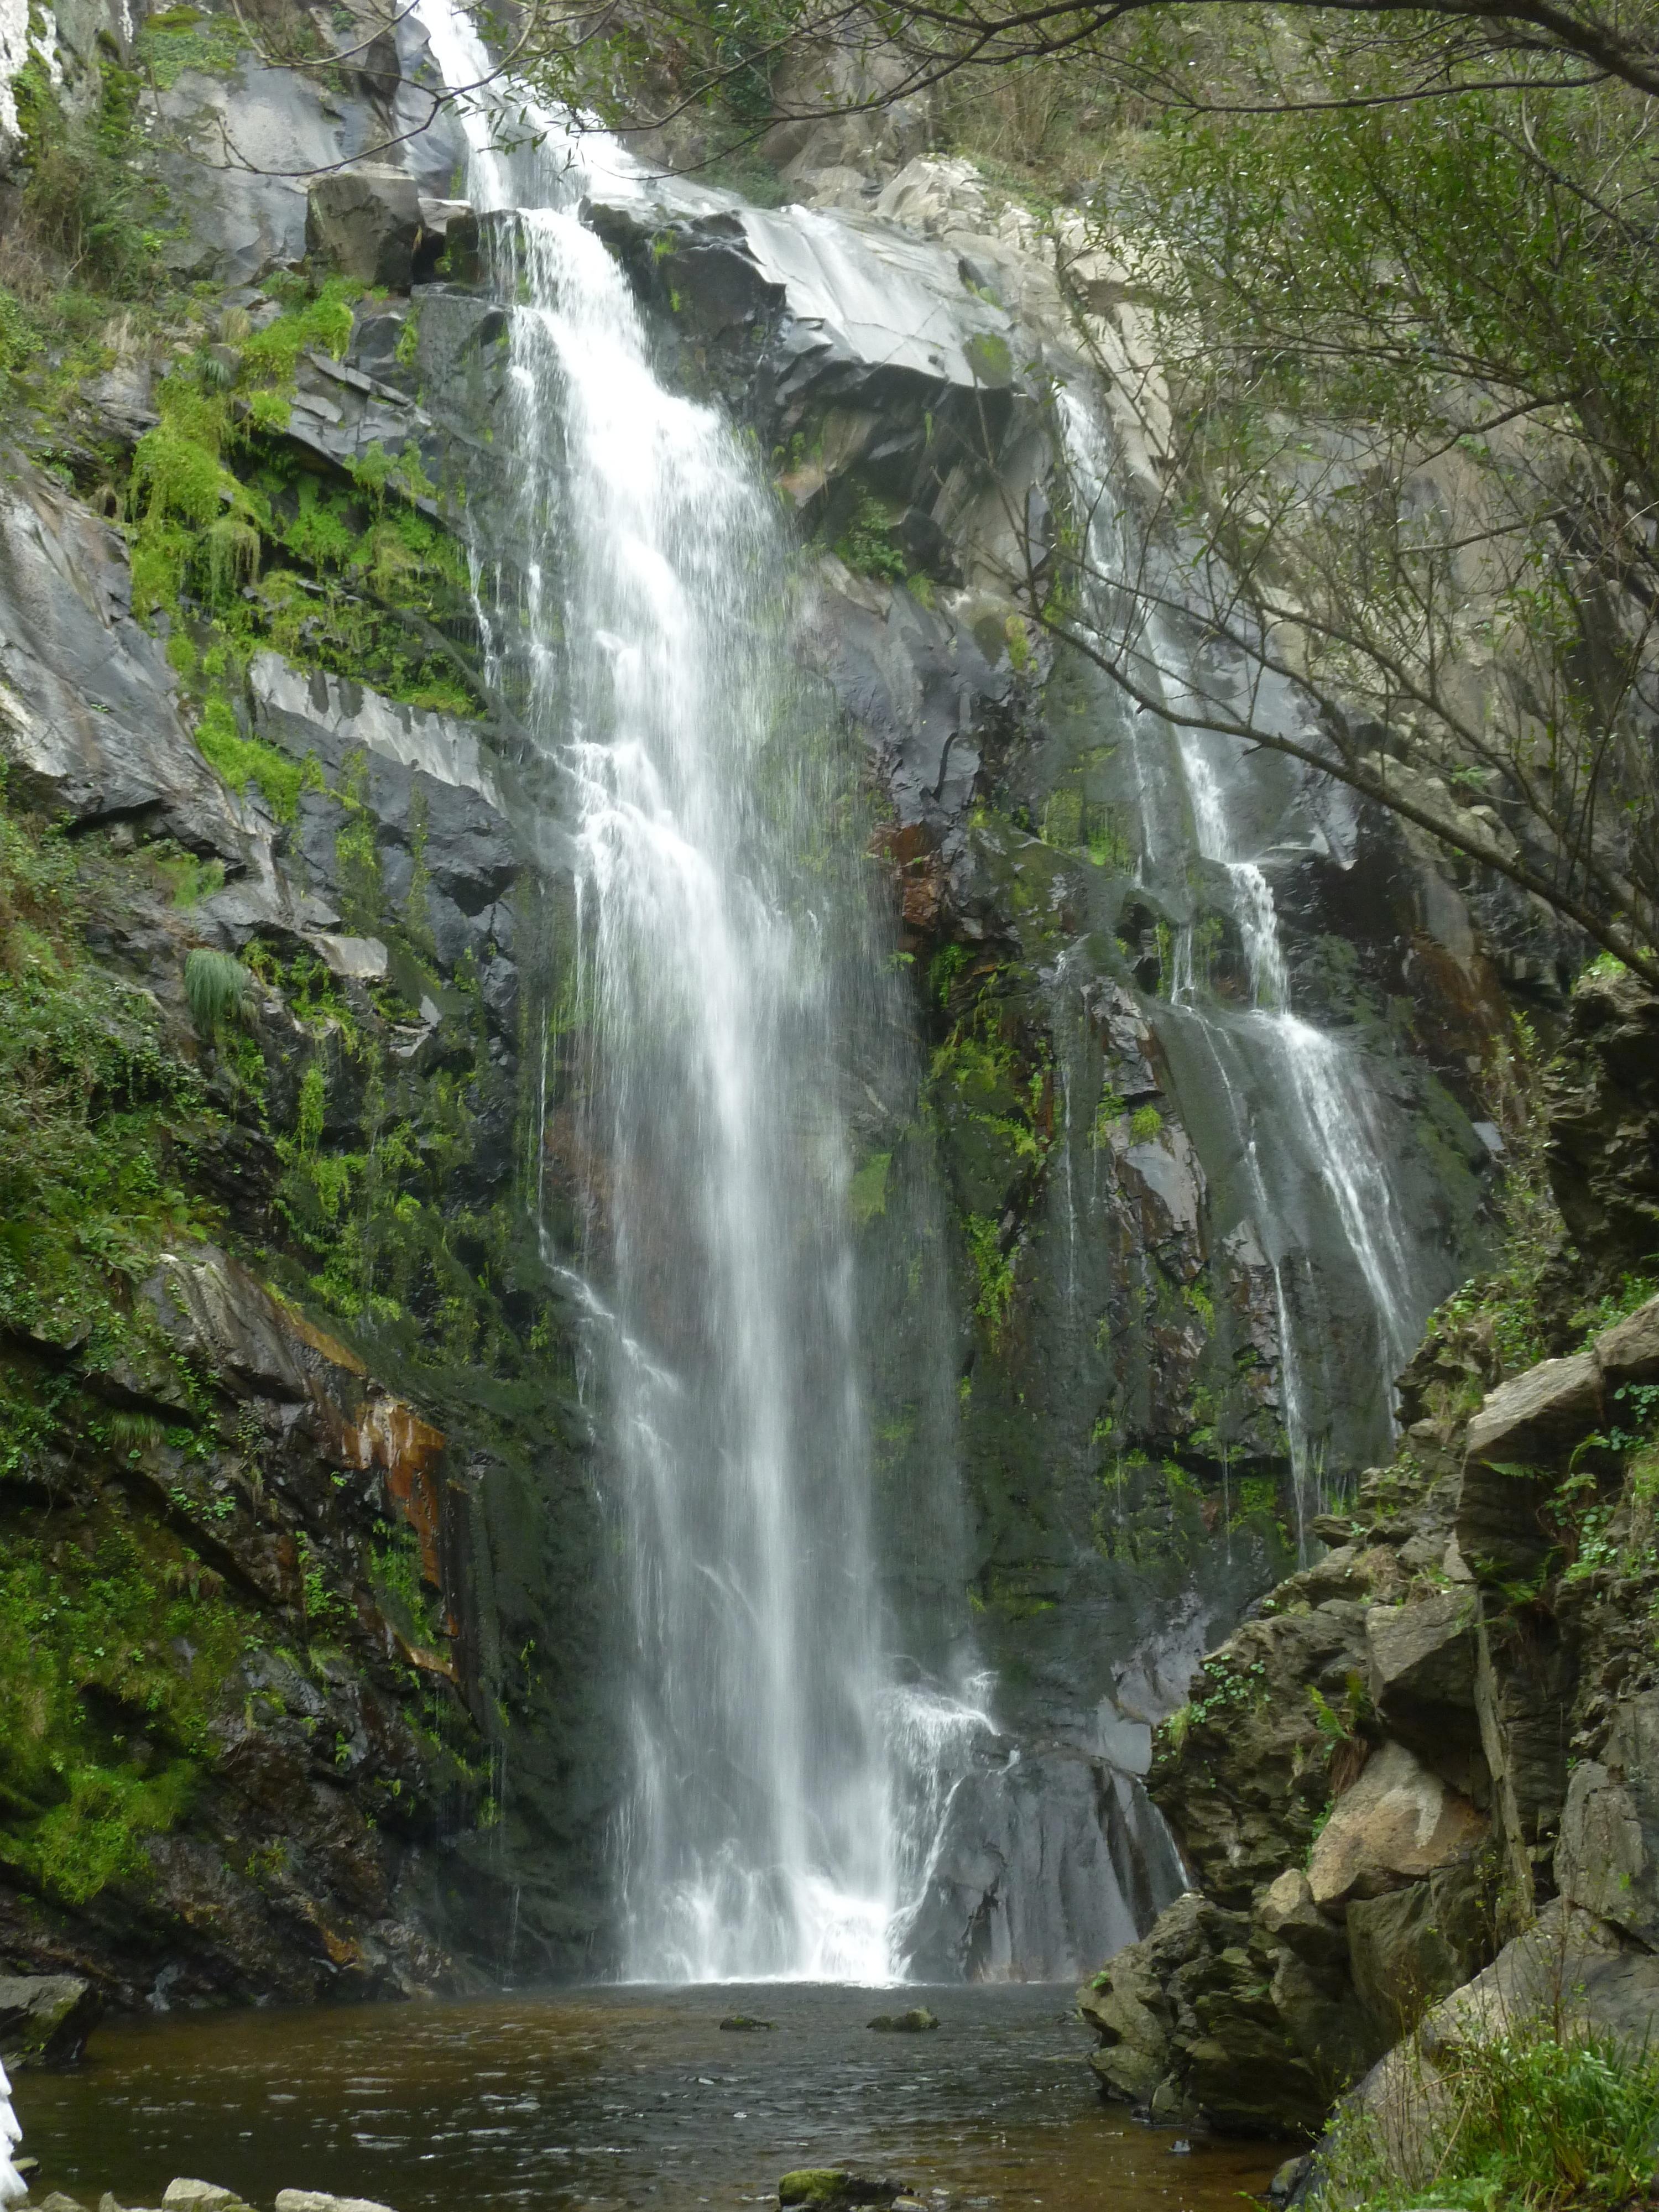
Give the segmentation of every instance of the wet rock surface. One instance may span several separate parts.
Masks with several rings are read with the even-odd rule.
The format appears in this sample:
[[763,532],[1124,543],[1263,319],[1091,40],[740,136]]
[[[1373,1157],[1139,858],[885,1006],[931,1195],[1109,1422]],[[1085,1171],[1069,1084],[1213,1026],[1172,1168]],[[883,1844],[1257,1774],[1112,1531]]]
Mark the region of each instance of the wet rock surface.
[[64,2064],[77,2059],[103,2010],[103,2001],[88,1981],[71,1974],[36,1976],[0,1976],[0,2062],[9,2073],[30,2064]]
[[[1482,1486],[1502,1441],[1554,1449],[1580,1402],[1547,1395],[1397,1498],[1380,1478],[1331,1552],[1251,1622],[1194,1702],[1183,1753],[1158,1757],[1146,1793],[1152,1728],[1180,1703],[1193,1664],[1291,1562],[1297,1534],[1275,1275],[1249,1221],[1239,1148],[1217,1110],[1215,1063],[1176,1001],[1172,945],[1197,930],[1223,1011],[1245,1009],[1245,969],[1224,868],[1149,886],[1131,848],[1137,732],[1086,666],[1055,653],[1025,623],[1017,586],[1028,557],[1041,567],[1060,492],[1042,389],[1068,368],[1074,311],[1122,367],[1110,404],[1129,466],[1148,476],[1158,402],[1108,268],[1071,270],[963,165],[918,155],[902,128],[872,191],[822,144],[793,149],[822,206],[858,204],[851,228],[685,186],[595,191],[588,219],[624,259],[686,389],[756,429],[770,474],[811,544],[793,616],[827,718],[854,726],[890,813],[874,838],[929,1071],[921,1108],[874,1096],[854,1115],[865,1169],[883,1164],[868,1243],[887,1272],[877,1396],[896,1602],[942,1671],[964,1585],[980,1652],[1006,1685],[1009,1735],[966,1757],[912,1936],[916,1960],[967,1973],[1069,1972],[1146,1927],[1182,1877],[1152,1808],[1170,1820],[1206,1901],[1172,1906],[1180,2001],[1123,1977],[1120,2040],[1160,2111],[1313,2111],[1333,2053],[1358,2064],[1402,1960],[1425,1986],[1474,1956],[1433,1930],[1487,1821],[1533,1867],[1560,1816],[1567,1668],[1494,1669],[1492,1633],[1412,1578],[1450,1556],[1455,1516],[1466,1575],[1537,1537],[1541,1498]],[[600,1872],[615,1717],[602,1708],[606,1538],[575,1384],[578,1314],[527,1225],[524,1180],[534,1176],[552,1243],[579,1244],[572,1131],[535,1127],[528,1030],[567,985],[573,922],[557,849],[526,850],[520,780],[545,775],[502,701],[471,720],[261,655],[238,702],[240,731],[304,770],[290,818],[207,768],[185,728],[163,644],[133,617],[112,533],[39,476],[21,476],[0,519],[0,723],[17,796],[68,817],[76,836],[164,840],[223,872],[185,911],[152,890],[99,924],[100,956],[154,994],[225,1122],[202,1178],[222,1198],[223,1240],[171,1253],[138,1289],[155,1356],[102,1375],[97,1388],[125,1413],[161,1426],[206,1376],[218,1442],[200,1455],[170,1441],[102,1478],[156,1525],[177,1525],[273,1645],[239,1661],[196,1823],[149,1844],[155,1887],[121,1925],[33,1898],[0,1902],[0,1938],[30,1963],[81,1963],[118,2002],[394,1992],[500,1966],[593,1964],[605,1956]],[[446,200],[459,151],[453,125],[410,134],[430,66],[416,29],[388,31],[404,79],[349,70],[325,93],[248,55],[220,75],[186,72],[151,95],[180,218],[175,265],[270,310],[252,289],[307,254],[394,296],[359,305],[348,356],[299,361],[283,438],[293,464],[332,483],[385,456],[412,456],[428,519],[466,522],[509,594],[523,550],[490,538],[514,462],[500,418],[507,318],[484,282],[496,222]],[[1388,826],[1312,799],[1275,769],[1238,797],[1270,848],[1297,1005],[1358,1039],[1368,1079],[1397,1118],[1413,1231],[1444,1274],[1415,1286],[1425,1310],[1482,1236],[1490,1156],[1471,1122],[1470,1064],[1504,1018],[1468,908]],[[902,1524],[908,1469],[936,1447],[939,1428],[904,1401],[899,1356],[932,1328],[948,1335],[969,1496],[966,1556],[948,1559]],[[1340,1289],[1330,1222],[1297,1219],[1309,1309],[1332,1308],[1335,1366],[1319,1381],[1334,1465],[1385,1425],[1387,1376],[1356,1393],[1366,1316]],[[1583,1218],[1612,1222],[1594,1152],[1637,1161],[1643,1012],[1575,1015],[1606,1079],[1583,1126]],[[1411,1769],[1436,1844],[1413,1857],[1371,1836],[1353,1878],[1325,1877],[1367,1801],[1358,1684]],[[373,1222],[354,1317],[323,1330],[308,1303],[341,1193],[396,1163],[408,1181]],[[179,981],[190,949],[252,963],[256,1110],[230,1065],[232,1041],[192,1036]],[[885,1193],[933,1178],[954,1273],[951,1311],[918,1316],[905,1304],[905,1241]],[[1583,1716],[1605,1784],[1586,1780],[1576,1837],[1644,1820],[1603,1714]],[[1320,1896],[1276,1888],[1306,1852],[1340,1771]],[[149,420],[143,376],[117,376],[98,403],[129,441]],[[393,1537],[412,1561],[412,1611],[385,1588],[374,1555]],[[465,610],[435,607],[459,676],[477,682]]]

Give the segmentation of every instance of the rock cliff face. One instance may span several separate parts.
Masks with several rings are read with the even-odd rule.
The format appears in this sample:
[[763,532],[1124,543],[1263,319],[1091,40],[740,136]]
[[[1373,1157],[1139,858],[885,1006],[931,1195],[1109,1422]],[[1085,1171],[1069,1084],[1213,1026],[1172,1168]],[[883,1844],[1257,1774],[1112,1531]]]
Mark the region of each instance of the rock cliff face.
[[[578,1021],[557,798],[486,672],[471,584],[511,597],[526,549],[501,542],[506,316],[482,276],[480,225],[450,199],[459,146],[420,91],[431,67],[407,18],[386,33],[396,63],[330,85],[255,60],[232,15],[143,30],[153,179],[171,197],[165,258],[196,290],[151,337],[118,329],[50,427],[57,476],[21,455],[0,501],[0,747],[8,763],[3,975],[14,1006],[51,986],[53,1027],[19,1045],[11,1097],[53,1102],[39,1172],[58,1243],[21,1241],[4,1275],[1,1628],[35,1686],[22,1718],[0,1725],[0,1959],[87,1975],[123,2003],[406,1991],[478,1975],[574,1971],[609,1956],[602,1838],[617,1780],[607,1559],[568,1260],[595,1169],[548,1100]],[[1153,1724],[1180,1702],[1194,1662],[1293,1559],[1297,1532],[1276,1278],[1244,1223],[1246,1170],[1176,1000],[1173,945],[1185,930],[1240,1004],[1243,956],[1217,863],[1152,890],[1136,859],[1135,732],[1088,669],[1032,634],[1010,577],[1066,520],[1048,372],[1071,362],[1078,316],[1124,368],[1112,397],[1129,465],[1150,465],[1122,331],[964,166],[919,160],[899,132],[884,178],[798,149],[803,192],[869,212],[856,234],[884,269],[881,315],[848,312],[845,233],[700,191],[596,196],[588,219],[632,272],[675,379],[749,421],[802,531],[799,650],[864,747],[923,1086],[854,1108],[889,1596],[925,1674],[994,1671],[1000,1724],[960,1780],[914,1940],[930,1972],[1069,1971],[1146,1927],[1179,1875],[1142,1784]],[[1399,1962],[1436,1992],[1484,1956],[1474,1869],[1534,1855],[1553,1832],[1547,1724],[1517,1706],[1498,1765],[1469,1698],[1491,1664],[1479,1586],[1439,1587],[1460,1479],[1450,1431],[1362,1492],[1358,1522],[1217,1661],[1153,1786],[1201,1886],[1122,1967],[1124,2087],[1169,2106],[1306,2113],[1389,2039]],[[1404,1211],[1449,1290],[1486,1234],[1485,1083],[1505,1019],[1500,978],[1459,890],[1378,821],[1331,816],[1272,775],[1243,801],[1280,831],[1272,872],[1299,1003],[1357,1040],[1399,1135]],[[1348,1404],[1364,1317],[1311,1215],[1304,1299],[1339,1310],[1323,1401],[1334,1465],[1386,1425],[1385,1382]],[[1622,1206],[1595,1164],[1607,1128],[1635,1152],[1644,1127],[1611,1061],[1579,1150],[1585,1221]],[[1287,1889],[1363,1712],[1384,1715],[1391,1741]],[[906,1518],[939,1453],[960,1452],[967,1528],[945,1542]],[[100,1147],[131,1164],[133,1199],[74,1211],[74,1179]],[[1612,1738],[1586,1821],[1613,1820],[1628,1753]],[[924,1308],[915,1238],[942,1255],[949,1310]],[[914,1379],[930,1346],[955,1389],[926,1403]],[[308,197],[294,173],[345,163],[351,175]],[[1620,1007],[1609,1031],[1638,1051],[1642,1011]],[[1528,1665],[1565,1695],[1546,1635]],[[97,27],[76,48],[95,96]],[[1310,2026],[1287,2072],[1280,2021]]]
[[[1102,2043],[1093,2062],[1107,2089],[1168,2117],[1267,2132],[1317,2129],[1334,2096],[1361,2076],[1427,2014],[1431,2036],[1455,2039],[1506,2003],[1522,2008],[1544,1992],[1610,2033],[1626,2034],[1651,1997],[1654,1816],[1646,1777],[1653,1710],[1652,1407],[1659,1400],[1659,1299],[1650,1297],[1570,1353],[1522,1368],[1482,1395],[1492,1316],[1474,1300],[1443,1324],[1405,1379],[1411,1425],[1396,1462],[1365,1477],[1352,1514],[1320,1524],[1330,1551],[1268,1595],[1252,1620],[1203,1662],[1188,1705],[1161,1735],[1149,1786],[1178,1841],[1194,1884],[1143,1942],[1109,1961],[1080,2000]],[[1552,1173],[1578,1239],[1543,1271],[1555,1293],[1620,1280],[1625,1304],[1651,1286],[1621,1266],[1644,1194],[1645,1155],[1627,1188],[1584,1133],[1630,1126],[1651,1109],[1652,1061],[1638,1072],[1628,1043],[1652,1018],[1653,1000],[1627,977],[1583,981],[1549,1082]],[[1381,2110],[1398,2100],[1409,2070],[1393,2060],[1362,2093]],[[1607,1304],[1591,1304],[1555,1327],[1566,1341]]]
[[[587,1663],[599,1644],[597,1548],[564,1312],[538,1259],[520,1191],[537,1146],[520,1085],[520,950],[535,943],[547,891],[518,844],[472,731],[267,653],[250,664],[231,762],[253,762],[265,783],[214,773],[188,732],[173,668],[131,611],[124,547],[57,485],[15,470],[0,526],[8,830],[8,1144],[42,1146],[39,1184],[19,1183],[5,1296],[4,1637],[19,1699],[6,1720],[7,1808],[0,1943],[15,1967],[83,1972],[119,2002],[407,1992],[508,1968],[574,1969],[599,1926],[597,1715]],[[76,1158],[27,1122],[30,1097],[132,1034],[143,1041],[119,1096],[93,1073],[81,1131],[93,1159],[123,1158],[163,1203],[107,1216],[95,1184],[58,1249],[50,1224]],[[189,960],[234,955],[231,1004],[204,1020],[189,1004]],[[507,1731],[515,1736],[510,1813],[500,1782]],[[168,1111],[134,1130],[147,1091]],[[40,1000],[41,958],[60,988]]]

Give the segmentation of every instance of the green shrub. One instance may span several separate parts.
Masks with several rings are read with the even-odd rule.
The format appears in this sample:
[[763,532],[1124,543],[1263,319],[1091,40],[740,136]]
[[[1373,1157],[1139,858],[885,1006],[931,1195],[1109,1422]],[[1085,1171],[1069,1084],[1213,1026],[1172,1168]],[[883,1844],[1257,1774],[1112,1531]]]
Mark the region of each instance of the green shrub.
[[135,125],[142,80],[104,56],[100,64],[100,102],[90,118],[72,119],[65,112],[38,55],[19,72],[14,84],[27,167],[22,205],[32,236],[81,283],[128,299],[152,287],[160,274],[160,235],[151,224],[159,210],[155,190],[143,174]]
[[848,568],[856,572],[901,583],[906,576],[908,563],[894,534],[894,520],[882,503],[861,487],[857,492],[851,517],[832,549]]

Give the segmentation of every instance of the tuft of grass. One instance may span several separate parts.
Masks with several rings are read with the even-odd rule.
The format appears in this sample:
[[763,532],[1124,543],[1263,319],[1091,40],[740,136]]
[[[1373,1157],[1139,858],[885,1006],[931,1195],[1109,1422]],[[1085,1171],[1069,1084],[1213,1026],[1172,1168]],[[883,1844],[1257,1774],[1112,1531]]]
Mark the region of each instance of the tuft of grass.
[[210,1039],[224,1024],[246,1021],[254,981],[247,969],[232,956],[208,948],[195,948],[186,957],[184,979],[185,995],[198,1034]]
[[1455,2212],[1604,2212],[1647,2198],[1659,2136],[1659,2049],[1638,2048],[1584,2027],[1559,2028],[1551,2014],[1542,2012],[1511,2020],[1490,2038],[1431,2050],[1414,2039],[1407,2057],[1422,2072],[1414,2108],[1422,2114],[1419,2140],[1402,2146],[1398,2130],[1354,2107],[1340,2113],[1322,2156],[1323,2203],[1354,2212],[1408,2212],[1420,2207],[1455,2208]]

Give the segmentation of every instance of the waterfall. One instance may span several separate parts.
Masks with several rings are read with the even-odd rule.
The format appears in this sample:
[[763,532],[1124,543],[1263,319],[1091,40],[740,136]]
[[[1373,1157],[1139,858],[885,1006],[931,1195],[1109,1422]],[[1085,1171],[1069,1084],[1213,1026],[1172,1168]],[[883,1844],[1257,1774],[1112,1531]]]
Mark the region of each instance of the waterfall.
[[21,2129],[12,2107],[10,2086],[3,2064],[0,2064],[0,2206],[28,2196],[28,2181],[17,2171],[13,2154],[21,2139]]
[[[1250,989],[1249,1011],[1235,1016],[1210,1000],[1194,975],[1190,922],[1177,933],[1169,1018],[1190,1028],[1228,1121],[1250,1201],[1251,1227],[1272,1273],[1279,1346],[1281,1412],[1294,1480],[1300,1551],[1306,1557],[1309,1521],[1323,1502],[1322,1432],[1314,1409],[1310,1371],[1329,1350],[1310,1255],[1289,1233],[1289,1222],[1313,1200],[1336,1231],[1336,1243],[1369,1316],[1370,1340],[1363,1355],[1390,1384],[1414,1345],[1429,1305],[1393,1175],[1395,1146],[1357,1052],[1296,1014],[1272,884],[1257,856],[1241,849],[1235,794],[1247,775],[1237,741],[1172,722],[1135,732],[1135,775],[1142,796],[1141,879],[1167,877],[1190,857],[1219,865],[1229,884]],[[1176,714],[1201,708],[1203,690],[1190,653],[1163,607],[1182,597],[1175,562],[1151,539],[1130,545],[1124,512],[1111,493],[1122,477],[1103,410],[1079,387],[1062,384],[1057,395],[1062,434],[1078,502],[1087,520],[1090,617],[1102,641],[1127,642],[1139,684]],[[1271,1098],[1276,1111],[1271,1145],[1263,1148],[1252,1098]],[[1150,575],[1150,596],[1115,589],[1109,579]],[[1160,750],[1175,763],[1178,793],[1153,759]],[[1284,1184],[1299,1172],[1305,1188],[1289,1205]],[[1170,834],[1184,813],[1187,836]]]
[[[884,1641],[868,1531],[869,1476],[846,1197],[850,1166],[833,1053],[848,974],[880,964],[865,943],[856,840],[845,830],[829,715],[814,715],[787,647],[784,590],[792,554],[750,451],[717,410],[672,394],[654,374],[647,337],[625,276],[576,213],[591,147],[536,117],[536,144],[495,151],[486,104],[468,117],[474,204],[503,216],[493,227],[499,295],[511,306],[509,403],[518,606],[489,624],[492,670],[565,785],[574,849],[581,1064],[576,1091],[588,1186],[586,1275],[599,1283],[604,1398],[632,1614],[631,1787],[618,1835],[626,1974],[645,1979],[889,1978],[888,1927],[896,1902],[895,1822],[884,1728]],[[445,0],[422,0],[421,15],[447,82],[477,84],[489,65],[472,26]]]
[[[1181,1882],[1178,1859],[1127,1759],[1124,1717],[1042,1743],[1000,1733],[965,1617],[944,1480],[883,1494],[883,1563],[872,1529],[885,1427],[866,1402],[931,1403],[919,1376],[882,1395],[894,1359],[927,1365],[912,1344],[878,1344],[849,1228],[857,1092],[895,1123],[864,1077],[901,1030],[861,872],[865,834],[836,710],[801,672],[791,539],[753,447],[718,410],[669,389],[627,276],[581,215],[584,198],[637,199],[644,237],[678,207],[728,214],[803,323],[930,378],[963,356],[966,321],[992,313],[928,243],[809,210],[763,213],[648,176],[601,132],[573,132],[513,90],[471,97],[469,188],[507,332],[504,393],[491,424],[491,513],[475,520],[473,553],[489,677],[526,733],[546,807],[532,823],[574,888],[552,1003],[530,1055],[562,1182],[579,1189],[579,1235],[544,1247],[580,1313],[625,1605],[627,1782],[614,1832],[623,1972],[634,1979],[890,1978],[898,1971],[1065,1973],[1135,1934]],[[1305,1551],[1332,1430],[1381,1448],[1390,1422],[1385,1391],[1431,1300],[1394,1180],[1401,1136],[1358,1048],[1297,1010],[1249,769],[1229,744],[1153,716],[1121,729],[1139,822],[1136,877],[1176,925],[1164,995],[1146,1001],[1228,1250],[1244,1254],[1278,1340],[1278,1395]],[[1065,1357],[1097,1344],[1087,1232],[1102,1169],[1087,1085],[1097,1080],[1090,952],[1081,935],[1046,975],[1057,1055]],[[1129,544],[1111,492],[1124,476],[1094,395],[1063,380],[1056,389],[1064,443],[1102,574],[1152,568],[1158,595],[1176,595],[1175,559],[1154,543]],[[1175,712],[1200,682],[1196,647],[1132,595],[1098,591],[1089,618],[1132,637],[1141,684]],[[456,0],[417,0],[436,64],[451,86],[484,86],[489,58]],[[1200,892],[1228,908],[1243,951],[1248,1000],[1230,1006],[1201,974],[1193,911]],[[903,1618],[925,1656],[902,1662],[878,1570],[910,1547]],[[917,1075],[887,1060],[896,1100]],[[949,1460],[948,1419],[927,1463]]]

